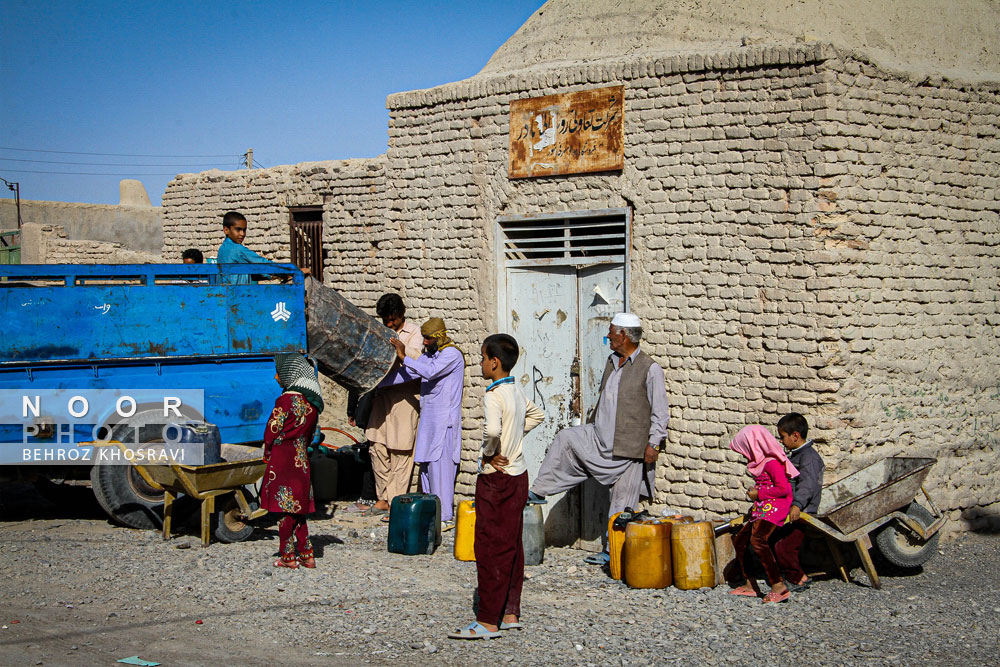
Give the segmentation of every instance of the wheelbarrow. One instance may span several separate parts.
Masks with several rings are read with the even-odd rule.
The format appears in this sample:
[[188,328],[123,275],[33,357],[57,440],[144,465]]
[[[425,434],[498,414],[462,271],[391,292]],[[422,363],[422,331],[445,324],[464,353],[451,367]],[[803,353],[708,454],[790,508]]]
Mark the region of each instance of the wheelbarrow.
[[261,450],[257,448],[223,444],[223,456],[227,461],[221,463],[197,466],[179,464],[135,466],[146,481],[162,486],[164,493],[163,522],[163,537],[165,541],[171,536],[173,503],[181,492],[199,501],[201,508],[201,540],[204,547],[209,547],[212,517],[215,513],[216,499],[231,493],[232,497],[227,500],[220,513],[216,535],[224,542],[237,542],[247,538],[253,530],[248,522],[267,513],[265,509],[253,508],[247,498],[247,486],[254,484],[263,476],[266,465],[263,459],[256,456]]
[[[814,516],[802,511],[799,518],[826,538],[842,579],[847,582],[849,578],[837,543],[854,543],[864,568],[873,587],[878,589],[882,586],[869,551],[874,544],[886,561],[901,568],[915,568],[927,562],[934,554],[939,537],[939,531],[946,519],[933,502],[923,484],[936,458],[889,457],[866,467],[823,488],[819,510]],[[914,500],[918,492],[922,492],[930,511]]]

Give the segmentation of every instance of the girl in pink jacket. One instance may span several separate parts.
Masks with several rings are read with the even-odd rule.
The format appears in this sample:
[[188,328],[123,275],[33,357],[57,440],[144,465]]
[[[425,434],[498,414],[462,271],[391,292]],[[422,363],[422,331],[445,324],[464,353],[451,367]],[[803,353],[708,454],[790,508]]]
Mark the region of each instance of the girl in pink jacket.
[[769,543],[769,539],[773,532],[786,521],[793,498],[790,478],[798,476],[798,472],[787,457],[782,446],[764,426],[754,425],[743,428],[730,443],[730,448],[746,457],[749,472],[754,477],[755,485],[747,494],[753,502],[749,520],[733,538],[737,562],[745,580],[743,584],[732,590],[731,594],[758,597],[760,593],[756,580],[747,576],[743,560],[748,543],[753,549],[764,568],[771,590],[764,598],[764,602],[784,602],[789,598],[789,592],[783,581],[775,556]]

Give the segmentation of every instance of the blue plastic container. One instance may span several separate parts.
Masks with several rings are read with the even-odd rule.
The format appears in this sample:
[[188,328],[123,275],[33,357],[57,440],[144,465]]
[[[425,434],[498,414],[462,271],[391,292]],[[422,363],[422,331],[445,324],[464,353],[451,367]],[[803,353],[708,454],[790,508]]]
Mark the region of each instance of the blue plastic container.
[[436,495],[417,493],[398,495],[392,501],[388,537],[388,551],[407,555],[432,554],[441,543],[441,501]]
[[221,440],[219,428],[215,424],[190,421],[175,426],[180,430],[178,443],[202,445],[204,452],[204,457],[202,465],[221,463]]

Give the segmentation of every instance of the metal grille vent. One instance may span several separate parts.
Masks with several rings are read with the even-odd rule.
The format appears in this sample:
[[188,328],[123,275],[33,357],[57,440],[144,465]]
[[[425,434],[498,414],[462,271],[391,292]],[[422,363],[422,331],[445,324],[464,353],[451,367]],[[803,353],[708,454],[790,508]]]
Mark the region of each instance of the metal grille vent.
[[625,214],[617,214],[536,218],[537,219],[509,218],[498,220],[503,236],[503,252],[507,266],[522,266],[544,264],[567,264],[574,265],[613,262],[623,262],[626,256],[627,240],[627,222]]

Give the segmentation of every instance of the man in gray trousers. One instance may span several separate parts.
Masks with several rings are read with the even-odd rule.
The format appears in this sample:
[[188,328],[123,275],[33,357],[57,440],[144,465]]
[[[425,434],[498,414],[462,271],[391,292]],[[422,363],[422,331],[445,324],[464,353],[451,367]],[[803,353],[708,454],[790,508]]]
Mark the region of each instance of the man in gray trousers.
[[[531,487],[529,502],[544,502],[545,496],[566,491],[592,477],[602,484],[612,486],[609,517],[628,507],[635,508],[641,496],[652,499],[654,490],[655,463],[667,431],[669,409],[662,368],[639,348],[642,331],[640,319],[632,313],[619,313],[613,319],[609,328],[608,338],[612,352],[607,361],[601,383],[600,395],[592,423],[563,429],[556,436]],[[607,552],[587,558],[588,562],[602,564],[610,560]]]

